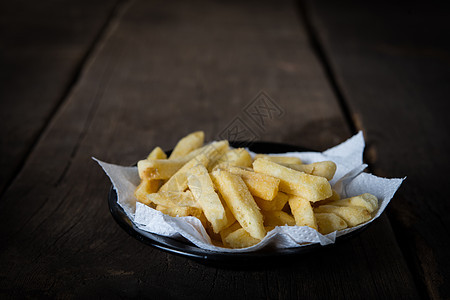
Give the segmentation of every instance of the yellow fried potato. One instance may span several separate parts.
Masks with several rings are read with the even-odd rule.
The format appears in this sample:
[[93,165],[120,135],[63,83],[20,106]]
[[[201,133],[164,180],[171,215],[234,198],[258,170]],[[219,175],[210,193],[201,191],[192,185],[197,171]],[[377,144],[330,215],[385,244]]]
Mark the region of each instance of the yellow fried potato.
[[327,204],[333,201],[340,200],[340,195],[334,190],[332,190],[332,195],[326,199],[315,202],[312,203],[312,206],[315,207],[322,205]]
[[258,207],[246,185],[240,176],[226,171],[216,170],[211,175],[214,183],[217,188],[236,219],[247,232],[253,237],[257,239],[262,239],[266,233],[263,224],[263,217]]
[[317,230],[317,224],[311,204],[307,199],[297,196],[293,195],[290,196],[288,201],[297,226],[308,226]]
[[238,148],[236,149],[232,149],[227,151],[224,155],[220,157],[217,161],[212,167],[213,170],[216,166],[224,165],[222,166],[231,166],[250,167],[252,164],[252,159],[250,153],[246,150],[242,148]]
[[194,197],[200,205],[207,219],[210,223],[215,233],[219,233],[224,228],[228,225],[225,209],[217,193],[215,192],[213,183],[205,166],[201,165],[198,165],[188,170],[188,186]]
[[148,156],[147,158],[148,160],[159,159],[166,159],[167,157],[166,153],[159,147],[155,147],[152,151]]
[[273,156],[265,154],[256,154],[254,158],[254,160],[261,158],[265,159],[281,164],[286,164],[301,165],[302,163],[301,159],[297,157],[283,156]]
[[335,163],[331,161],[321,161],[323,162],[319,162],[308,164],[304,164],[300,165],[296,164],[281,164],[295,170],[303,172],[311,175],[324,177],[328,180],[332,179],[335,173],[337,168]]
[[162,205],[157,205],[155,210],[158,210],[165,214],[166,214],[173,217],[177,217],[192,216],[196,217],[200,219],[202,214],[202,210],[200,208],[192,207],[182,207],[178,206],[172,207],[166,207]]
[[349,227],[352,227],[363,223],[371,219],[371,214],[366,208],[354,206],[350,207],[346,206],[323,205],[318,207],[314,208],[314,213],[333,213],[345,220]]
[[169,159],[175,159],[183,156],[202,146],[204,141],[204,132],[202,131],[198,131],[192,133],[181,139],[179,141],[173,150],[170,156],[169,155]]
[[140,178],[153,179],[168,179],[176,173],[186,162],[181,160],[153,159],[155,160],[140,160],[137,165],[138,165],[138,170]]
[[253,162],[253,169],[257,172],[269,175],[280,179],[279,190],[286,193],[301,196],[309,201],[314,202],[325,199],[331,196],[332,194],[331,186],[326,178],[307,174],[303,172],[297,171],[268,160],[259,158]]
[[229,234],[243,227],[238,223],[240,222],[235,221],[235,222],[226,228],[220,231],[220,233],[219,233],[221,237],[222,241],[225,244],[224,240],[228,235]]
[[282,210],[288,201],[289,196],[286,194],[282,192],[278,192],[274,199],[270,200],[270,201],[262,199],[258,197],[254,197],[256,203],[257,203],[261,210],[268,211],[273,211]]
[[160,192],[162,191],[156,193],[146,194],[144,198],[145,202],[142,202],[146,204],[151,203],[168,207],[177,207],[175,206],[184,207],[192,207],[201,208],[200,204],[195,200],[190,190],[183,192]]
[[281,226],[285,225],[292,226],[296,225],[296,221],[295,221],[294,217],[280,210],[276,211],[262,211],[262,212],[264,219],[264,225],[267,226]]
[[250,170],[237,167],[229,167],[225,170],[237,175],[240,175],[247,186],[251,194],[262,199],[267,200],[272,200],[276,196],[278,192],[278,188],[280,181],[280,179],[264,174],[254,172]]
[[355,206],[362,207],[366,209],[371,213],[375,211],[378,207],[378,200],[374,195],[367,193],[361,195],[344,199],[332,201],[326,204],[329,204],[327,205],[344,206]]
[[234,231],[227,235],[224,239],[224,244],[231,248],[243,248],[252,246],[256,244],[261,240],[256,238],[255,238],[250,234],[243,228],[241,228]]
[[325,235],[332,232],[344,229],[348,227],[346,222],[340,217],[333,213],[315,213],[315,215],[318,227],[318,231],[322,234]]
[[149,205],[150,203],[147,198],[147,195],[152,193],[156,193],[157,192],[159,188],[161,183],[160,180],[153,180],[143,179],[136,189],[134,194],[137,200],[142,203]]

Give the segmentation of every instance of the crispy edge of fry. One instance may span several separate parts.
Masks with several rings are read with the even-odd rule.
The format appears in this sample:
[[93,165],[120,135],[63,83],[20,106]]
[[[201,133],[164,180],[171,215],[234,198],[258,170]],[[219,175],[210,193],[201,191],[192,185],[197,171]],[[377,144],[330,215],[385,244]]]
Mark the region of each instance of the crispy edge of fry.
[[191,191],[194,198],[200,205],[207,219],[211,225],[215,233],[218,233],[227,226],[228,222],[225,209],[217,193],[215,192],[213,183],[205,166],[201,165],[198,165],[188,170],[188,186]]
[[282,210],[288,201],[289,197],[288,195],[282,192],[278,192],[274,199],[270,200],[265,200],[258,197],[254,197],[255,202],[256,202],[262,211],[271,211]]
[[325,235],[329,233],[347,228],[348,226],[345,220],[333,213],[315,213],[315,215],[318,227],[318,231],[322,234]]
[[281,164],[292,169],[316,176],[324,177],[328,180],[331,180],[333,178],[336,171],[337,167],[335,163],[331,161],[324,161],[320,162],[317,162],[309,164],[301,164],[303,165],[295,164]]
[[224,153],[224,155],[219,158],[211,167],[211,169],[215,169],[213,168],[222,166],[221,168],[228,166],[230,166],[251,167],[252,163],[252,158],[249,152],[243,148],[238,148],[234,149],[231,149]]
[[266,174],[258,173],[243,168],[231,166],[226,168],[226,170],[234,174],[241,176],[244,182],[247,186],[249,190],[252,195],[268,201],[273,200],[276,196],[278,192],[280,181],[280,179],[274,177]]
[[298,196],[294,195],[290,196],[288,201],[293,215],[297,226],[307,226],[317,230],[317,223],[315,218],[313,209],[310,202],[306,199]]
[[191,191],[189,190],[183,192],[160,192],[148,194],[145,197],[146,201],[150,203],[154,203],[156,205],[161,205],[167,207],[189,207],[202,208],[193,196]]
[[196,149],[201,147],[203,145],[204,141],[204,132],[202,131],[198,131],[191,133],[184,137],[179,140],[168,159],[174,159],[185,156],[186,155]]
[[372,218],[371,213],[366,209],[362,207],[354,206],[349,207],[349,206],[322,205],[313,209],[315,213],[333,213],[345,220],[349,227],[353,227],[366,222]]
[[258,159],[259,158],[265,159],[281,164],[286,164],[299,165],[303,164],[302,160],[300,158],[291,156],[275,156],[264,154],[256,154],[254,158],[254,160]]
[[258,207],[246,185],[240,176],[223,170],[215,170],[211,175],[214,183],[217,188],[236,219],[247,232],[254,238],[261,239],[265,236],[266,232],[263,225],[263,217]]
[[192,207],[182,207],[180,206],[168,207],[161,205],[157,205],[155,209],[160,211],[163,213],[173,217],[179,217],[192,216],[197,218],[200,219],[202,214],[202,210],[200,208]]
[[153,160],[140,160],[138,163],[138,169],[141,179],[145,178],[150,179],[168,179],[174,175],[186,162],[179,160],[155,159]]
[[160,180],[154,180],[142,179],[140,183],[135,190],[134,195],[136,199],[140,202],[149,206],[153,207],[153,203],[149,202],[146,196],[151,193],[153,193],[157,192],[160,186],[161,182]]
[[288,194],[300,196],[307,199],[312,202],[314,202],[325,199],[331,196],[332,194],[331,186],[326,178],[307,174],[303,172],[297,171],[271,161],[259,158],[253,162],[253,167],[256,172],[267,174],[280,179],[279,190]]
[[271,210],[273,211],[262,211],[262,212],[264,219],[264,225],[267,226],[283,226],[285,225],[292,226],[296,225],[296,222],[293,216],[292,216],[287,213],[280,210],[274,211],[276,210]]
[[155,147],[147,157],[147,160],[162,159],[167,159],[167,155],[166,154],[160,147]]
[[362,207],[366,209],[371,213],[372,213],[377,210],[378,206],[378,201],[377,197],[373,195],[368,193],[365,193],[360,195],[343,199],[332,201],[326,204],[329,204],[327,205],[344,206],[353,206]]
[[248,232],[243,228],[241,228],[234,231],[227,235],[224,239],[224,244],[225,244],[231,248],[244,248],[252,246],[260,242],[260,239],[255,238]]

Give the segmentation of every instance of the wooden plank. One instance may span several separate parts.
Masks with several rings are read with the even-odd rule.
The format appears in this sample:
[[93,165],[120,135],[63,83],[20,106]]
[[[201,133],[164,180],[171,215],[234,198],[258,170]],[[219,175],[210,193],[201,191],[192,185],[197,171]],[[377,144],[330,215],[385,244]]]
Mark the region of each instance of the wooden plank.
[[37,1],[0,1],[0,8],[0,123],[0,195],[17,173],[30,150],[67,91],[68,87],[73,84],[84,58],[103,26],[107,21],[117,1],[113,0],[83,1],[48,1],[44,3]]
[[[17,179],[0,202],[0,277],[3,294],[19,296],[31,293],[56,297],[151,297],[191,299],[217,297],[258,299],[263,298],[334,298],[357,299],[377,296],[384,297],[416,298],[415,288],[386,218],[382,218],[361,235],[340,246],[297,258],[286,264],[255,268],[218,268],[162,252],[142,244],[131,238],[116,225],[108,211],[106,197],[110,183],[90,157],[94,156],[108,161],[127,165],[144,156],[156,144],[168,150],[185,133],[199,129],[206,130],[208,140],[219,137],[235,119],[248,128],[247,136],[260,139],[292,143],[322,150],[346,139],[350,133],[319,63],[311,50],[305,33],[298,20],[293,2],[185,2],[133,1],[113,23],[107,36],[96,50],[80,80],[43,135]],[[281,117],[266,118],[261,130],[243,110],[261,89],[265,89],[283,113]]]
[[450,207],[447,200],[447,190],[450,143],[448,138],[450,121],[448,117],[450,89],[448,82],[450,78],[450,46],[447,33],[450,29],[448,18],[448,8],[439,3],[420,5],[416,3],[395,3],[384,1],[371,3],[352,1],[337,2],[329,1],[308,1],[314,27],[319,35],[357,126],[365,132],[370,148],[368,158],[374,171],[378,174],[387,176],[408,177],[388,212],[395,232],[423,297],[445,299],[450,297],[450,263],[448,252],[450,241],[448,233],[450,228]]

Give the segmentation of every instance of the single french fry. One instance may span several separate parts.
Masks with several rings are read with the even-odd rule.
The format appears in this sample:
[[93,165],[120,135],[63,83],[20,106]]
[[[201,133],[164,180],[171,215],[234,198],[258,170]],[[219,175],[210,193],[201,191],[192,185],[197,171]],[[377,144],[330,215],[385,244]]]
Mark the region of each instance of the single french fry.
[[150,154],[149,154],[147,158],[148,160],[161,159],[167,159],[167,156],[165,152],[159,147],[155,147]]
[[149,203],[153,203],[157,205],[161,205],[167,207],[189,207],[202,208],[199,204],[194,198],[191,191],[189,190],[183,192],[160,192],[162,191],[156,193],[146,194],[144,200],[146,201],[145,204]]
[[198,165],[188,170],[188,186],[192,193],[194,198],[200,205],[207,219],[210,223],[215,233],[219,233],[222,229],[226,227],[228,223],[225,210],[217,193],[215,192],[213,184],[205,166],[201,165]]
[[226,228],[221,231],[219,233],[221,237],[223,243],[225,244],[225,238],[231,233],[243,227],[238,223],[240,222],[235,221],[235,222]]
[[367,193],[364,194],[344,199],[332,201],[326,204],[329,204],[327,205],[344,206],[355,206],[362,207],[366,209],[371,213],[375,211],[378,207],[378,200],[374,195]]
[[287,156],[273,156],[265,154],[256,154],[254,158],[254,160],[261,158],[265,159],[281,164],[286,164],[301,165],[302,163],[301,159],[297,157]]
[[223,165],[224,166],[231,166],[250,167],[252,164],[252,159],[250,153],[246,150],[242,148],[236,148],[238,149],[233,149],[229,150],[222,156],[218,159],[214,165],[212,165],[212,169],[213,169],[217,166]]
[[315,207],[322,205],[327,204],[334,201],[339,200],[340,200],[340,195],[334,190],[332,190],[332,195],[326,199],[315,202],[312,203],[312,206]]
[[158,210],[165,214],[166,214],[173,217],[177,217],[192,216],[196,217],[200,219],[202,214],[202,210],[200,208],[192,207],[182,207],[178,206],[172,207],[166,207],[162,205],[157,205],[155,210]]
[[181,139],[179,141],[173,150],[170,156],[169,155],[169,159],[175,159],[183,156],[202,146],[204,141],[204,132],[202,131],[198,131],[192,133]]
[[148,205],[152,204],[148,201],[147,196],[149,194],[157,192],[160,186],[160,180],[153,180],[143,179],[136,189],[134,194],[136,198],[138,201],[147,205]]
[[189,169],[197,165],[207,166],[209,162],[209,158],[203,153],[202,153],[192,159],[188,162],[181,168],[161,186],[160,191],[165,192],[184,192],[187,188],[187,178]]
[[371,214],[366,208],[355,206],[348,207],[348,206],[323,205],[318,207],[314,208],[314,213],[333,213],[345,220],[349,227],[352,227],[363,223],[371,219]]
[[319,162],[308,164],[281,164],[295,170],[303,172],[311,175],[324,177],[328,180],[332,179],[335,173],[337,168],[335,163],[331,161],[321,161],[323,162]]
[[181,160],[153,159],[155,160],[140,160],[138,163],[138,168],[139,174],[141,178],[152,179],[168,179],[174,175],[186,162]]
[[318,227],[318,231],[322,234],[325,235],[329,233],[347,228],[348,226],[345,220],[333,213],[315,213],[315,215]]
[[317,223],[315,218],[313,209],[310,202],[306,199],[298,196],[293,195],[289,197],[289,204],[297,226],[308,226],[317,230]]
[[296,225],[296,221],[295,221],[294,217],[280,210],[276,211],[262,211],[262,212],[264,219],[264,225],[267,226],[281,226],[285,225],[292,226]]
[[236,175],[240,175],[247,186],[251,194],[262,199],[266,200],[270,200],[274,199],[278,192],[278,187],[280,183],[280,179],[264,174],[254,172],[250,170],[237,167],[227,167],[226,170]]
[[266,211],[275,211],[282,210],[288,201],[289,197],[288,195],[282,192],[278,192],[274,199],[270,200],[270,201],[262,199],[258,197],[254,197],[256,203],[257,203],[261,210]]
[[[261,240],[256,238],[255,238],[243,228],[241,228],[237,230],[232,232],[226,236],[224,240],[224,244],[232,248],[243,248],[252,246],[256,244]],[[264,226],[263,229],[265,230]]]
[[331,186],[326,178],[307,174],[303,172],[297,171],[268,160],[259,158],[253,162],[253,167],[256,172],[263,173],[280,179],[279,190],[286,193],[300,196],[312,202],[314,202],[325,199],[331,196],[332,194]]
[[246,185],[240,176],[226,171],[216,170],[211,175],[214,183],[238,222],[239,222],[244,229],[253,237],[257,239],[262,239],[266,233],[263,224],[263,217],[258,207]]

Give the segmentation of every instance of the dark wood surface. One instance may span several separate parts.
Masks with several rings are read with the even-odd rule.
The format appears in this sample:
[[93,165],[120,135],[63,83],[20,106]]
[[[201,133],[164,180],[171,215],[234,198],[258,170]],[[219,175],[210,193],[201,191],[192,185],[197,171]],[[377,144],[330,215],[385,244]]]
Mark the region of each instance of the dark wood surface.
[[[240,2],[200,1],[130,1],[119,4],[99,5],[91,16],[98,15],[97,24],[107,22],[100,34],[82,32],[79,39],[96,42],[90,49],[68,45],[81,53],[88,51],[85,60],[73,59],[71,67],[81,69],[78,81],[70,77],[70,67],[65,79],[49,85],[62,99],[60,104],[51,97],[41,99],[50,108],[41,113],[43,130],[33,129],[39,140],[27,137],[28,155],[17,154],[15,163],[23,166],[6,189],[0,201],[0,294],[4,297],[100,298],[209,299],[221,298],[314,299],[446,298],[450,296],[443,284],[448,278],[448,257],[443,252],[449,238],[438,239],[447,229],[445,193],[433,187],[431,173],[444,175],[448,140],[432,139],[447,134],[448,120],[435,120],[434,116],[444,116],[446,86],[437,84],[448,77],[446,68],[421,57],[381,54],[371,45],[386,37],[382,30],[368,33],[372,9],[363,9],[354,3],[346,3],[345,7],[323,1],[312,3],[257,1]],[[248,136],[261,140],[283,142],[323,150],[345,140],[361,127],[370,143],[368,158],[376,174],[386,176],[410,176],[389,211],[360,235],[335,247],[297,257],[291,261],[251,266],[213,266],[160,251],[136,241],[119,228],[109,213],[106,199],[110,183],[91,156],[129,166],[157,145],[169,150],[182,135],[203,128],[209,140],[219,137],[237,119],[249,128]],[[245,113],[245,109],[262,89],[267,92],[282,112],[259,128]],[[419,38],[407,46],[420,52],[430,44]],[[13,95],[18,87],[1,82],[6,95]],[[19,123],[21,115],[2,119],[6,125]],[[30,115],[33,111],[26,100],[16,100]],[[447,48],[436,45],[440,57],[447,57]],[[395,16],[393,12],[384,18],[386,29]],[[4,135],[13,142],[17,138],[8,130]],[[29,24],[27,29],[39,37],[39,31]],[[429,147],[433,154],[426,159],[422,156]],[[2,153],[17,150],[2,145]],[[398,29],[412,36],[406,25]],[[438,177],[436,184],[445,185],[443,177]],[[24,61],[17,63],[25,69],[30,63]],[[425,77],[421,72],[422,68],[431,68]],[[35,87],[37,95],[47,89]],[[383,8],[376,15],[388,14]],[[32,56],[31,61],[37,64],[39,59]],[[41,55],[50,55],[45,47]],[[419,133],[431,133],[418,139]],[[405,122],[419,118],[422,122]],[[36,5],[25,2],[25,7]],[[6,55],[1,60],[10,61]]]
[[78,76],[83,62],[89,54],[91,48],[107,25],[109,19],[114,10],[117,0],[75,1],[51,1],[44,2],[27,1],[0,1],[0,144],[0,196],[21,169],[26,158],[32,151],[43,130],[51,120],[58,107],[64,100],[71,86]]

